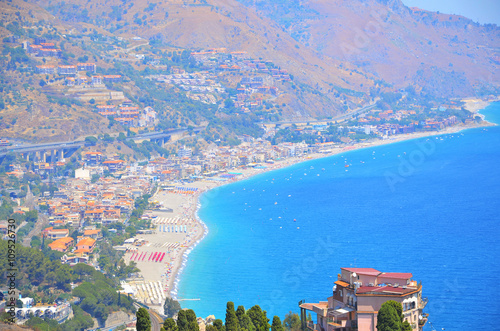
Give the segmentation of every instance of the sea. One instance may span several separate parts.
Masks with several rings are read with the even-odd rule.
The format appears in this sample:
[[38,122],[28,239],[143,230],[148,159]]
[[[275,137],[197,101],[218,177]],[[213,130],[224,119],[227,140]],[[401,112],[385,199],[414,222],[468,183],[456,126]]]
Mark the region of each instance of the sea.
[[[383,272],[411,272],[414,280],[422,283],[424,296],[429,300],[424,312],[429,314],[429,321],[423,330],[497,330],[500,317],[500,295],[496,292],[500,285],[500,126],[490,126],[351,151],[325,158],[312,160],[281,169],[265,173],[206,192],[200,199],[199,216],[209,229],[207,236],[190,254],[181,275],[177,294],[183,308],[194,309],[198,317],[213,315],[224,320],[226,303],[230,301],[248,308],[258,304],[271,318],[276,315],[283,319],[289,311],[299,312],[298,301],[312,302],[327,301],[341,267],[357,267],[374,268]],[[481,112],[489,122],[500,123],[500,103],[493,103]]]

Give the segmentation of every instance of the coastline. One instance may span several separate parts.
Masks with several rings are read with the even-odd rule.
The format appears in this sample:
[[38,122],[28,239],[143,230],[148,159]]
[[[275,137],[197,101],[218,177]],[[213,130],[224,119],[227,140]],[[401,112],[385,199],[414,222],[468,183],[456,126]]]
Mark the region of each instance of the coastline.
[[[457,133],[464,130],[498,125],[485,121],[479,123],[463,124],[450,127],[440,131],[434,131],[418,132],[409,134],[392,136],[392,139],[378,139],[371,141],[362,142],[340,148],[336,148],[332,151],[328,153],[317,153],[309,154],[304,157],[293,157],[282,160],[270,165],[266,169],[245,168],[236,170],[242,174],[235,179],[222,182],[218,182],[203,180],[188,184],[191,187],[195,187],[199,190],[194,194],[167,193],[170,196],[175,194],[181,197],[182,203],[188,205],[184,212],[184,216],[192,219],[199,230],[186,244],[181,246],[179,251],[175,254],[169,269],[169,275],[165,281],[165,287],[170,297],[177,299],[179,283],[188,260],[190,252],[206,237],[209,232],[208,228],[198,215],[198,212],[201,206],[199,200],[202,195],[217,187],[248,179],[256,175],[263,173],[288,167],[300,163],[315,159],[328,157],[355,150],[389,144],[426,137]],[[475,98],[466,105],[468,110],[475,113],[483,109],[491,103],[480,100],[479,103]],[[147,267],[147,270],[140,270],[144,277],[152,275],[153,270]],[[155,200],[160,192],[150,199]],[[162,304],[158,308],[162,309]],[[193,299],[191,298],[181,298],[184,299]]]

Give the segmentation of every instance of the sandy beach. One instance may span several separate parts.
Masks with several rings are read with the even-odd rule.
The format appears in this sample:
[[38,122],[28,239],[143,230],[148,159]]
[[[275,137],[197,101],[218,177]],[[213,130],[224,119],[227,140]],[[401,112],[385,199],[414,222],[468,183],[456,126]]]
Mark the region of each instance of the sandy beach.
[[[394,143],[402,141],[432,136],[455,133],[467,129],[496,125],[485,121],[479,124],[474,123],[458,125],[439,131],[418,132],[409,134],[391,136],[387,139],[380,139],[358,143],[340,148],[334,148],[327,153],[319,153],[309,154],[304,157],[293,157],[280,160],[272,164],[266,164],[266,169],[246,168],[231,169],[241,174],[230,180],[220,182],[205,179],[185,184],[173,183],[177,187],[181,186],[183,190],[174,189],[166,190],[159,190],[149,201],[159,201],[163,208],[171,208],[172,212],[158,211],[147,211],[146,214],[153,217],[154,229],[151,234],[140,234],[135,237],[146,242],[141,246],[130,246],[132,250],[127,252],[125,256],[125,262],[135,261],[141,271],[142,279],[136,283],[130,282],[137,292],[136,298],[163,314],[163,299],[168,296],[179,300],[196,298],[177,298],[178,282],[187,261],[187,256],[209,231],[205,224],[197,217],[198,201],[200,195],[216,187],[249,178],[257,174],[286,167],[309,160],[331,156],[354,150]],[[474,99],[467,99],[467,109],[475,112],[486,107],[490,102]]]

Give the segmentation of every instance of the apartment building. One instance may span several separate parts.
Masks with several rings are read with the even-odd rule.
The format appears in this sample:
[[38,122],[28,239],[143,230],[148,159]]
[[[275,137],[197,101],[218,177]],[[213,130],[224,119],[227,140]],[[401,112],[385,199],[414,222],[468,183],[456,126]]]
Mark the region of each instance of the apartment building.
[[[310,303],[300,302],[301,318],[303,330],[320,331],[349,331],[353,330],[364,331],[376,331],[378,311],[384,302],[392,300],[402,304],[404,320],[408,322],[414,331],[421,331],[427,320],[427,315],[422,312],[428,300],[422,297],[422,286],[412,279],[412,273],[381,272],[372,268],[341,268],[341,272],[334,284],[332,294],[327,300],[316,303]],[[317,317],[316,321],[306,321],[306,311],[316,312]]]

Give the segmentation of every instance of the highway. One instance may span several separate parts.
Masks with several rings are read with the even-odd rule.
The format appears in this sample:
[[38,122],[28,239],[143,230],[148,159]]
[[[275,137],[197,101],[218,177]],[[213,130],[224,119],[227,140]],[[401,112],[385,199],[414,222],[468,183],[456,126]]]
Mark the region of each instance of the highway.
[[374,108],[375,108],[376,104],[375,102],[372,103],[364,106],[354,111],[336,116],[329,119],[315,120],[307,120],[287,121],[267,122],[263,122],[259,124],[267,124],[265,125],[272,124],[276,125],[283,124],[289,124],[312,123],[317,123],[332,122],[346,120],[344,119],[350,118],[368,111]]
[[[4,148],[0,149],[0,156],[5,156],[8,152],[25,153],[44,151],[53,150],[68,149],[79,148],[85,145],[85,141],[79,140],[72,141],[65,141],[48,143],[34,144],[27,144],[16,146],[8,146]],[[170,130],[161,132],[154,132],[139,134],[125,138],[128,140],[158,139],[167,137],[173,134],[177,134],[182,133],[187,131],[187,129],[174,129]],[[204,129],[204,127],[194,127],[193,132],[197,133]]]

